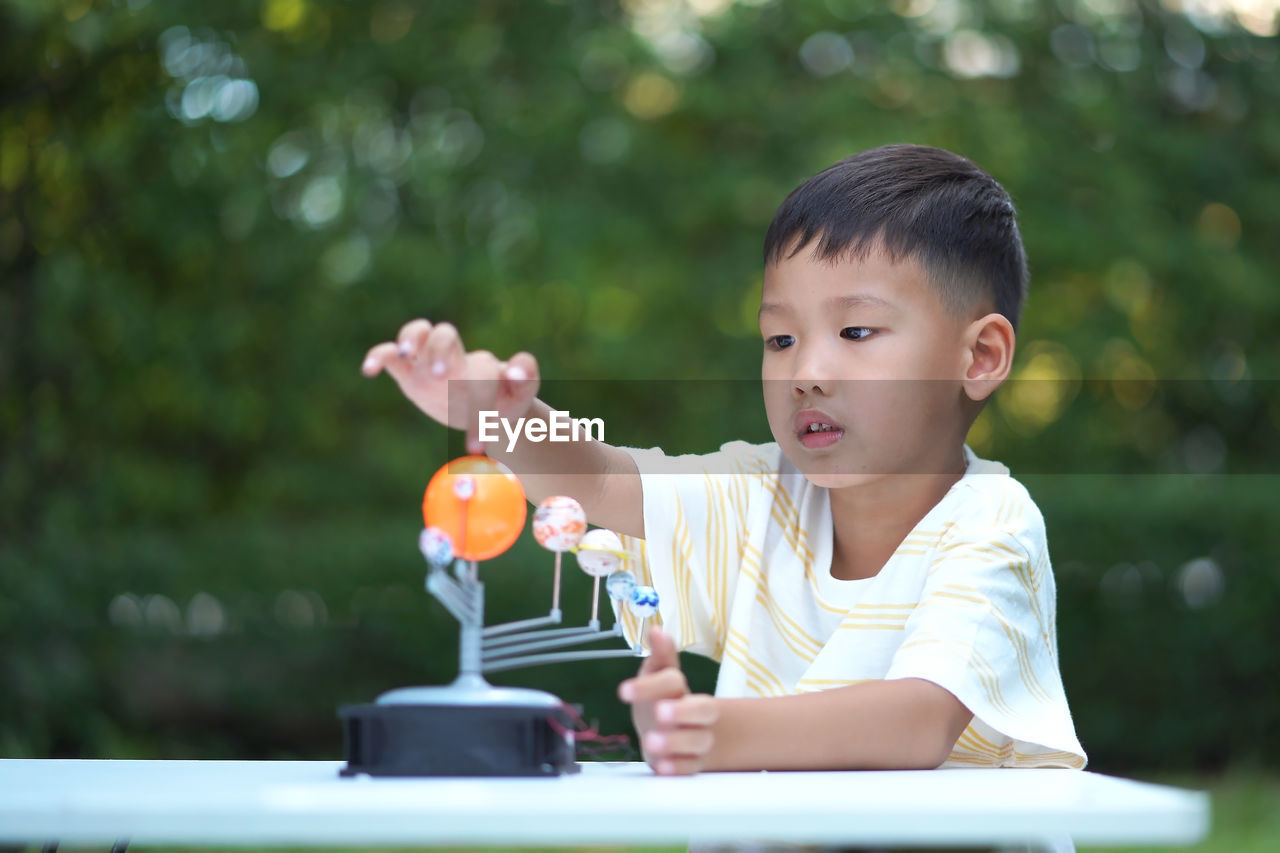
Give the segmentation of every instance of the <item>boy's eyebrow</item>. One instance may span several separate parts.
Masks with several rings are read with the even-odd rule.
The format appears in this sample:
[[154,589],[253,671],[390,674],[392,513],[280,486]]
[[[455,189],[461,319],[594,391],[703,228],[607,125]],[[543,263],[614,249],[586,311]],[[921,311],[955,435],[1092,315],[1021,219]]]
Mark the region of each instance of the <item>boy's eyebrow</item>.
[[[846,309],[863,306],[879,307],[891,309],[895,307],[892,303],[880,297],[866,293],[856,293],[842,296],[832,297],[826,301],[828,305],[836,309]],[[762,302],[759,312],[760,317],[769,313],[784,312],[788,309],[780,303]]]
[[833,297],[827,300],[828,304],[844,309],[862,306],[889,308],[895,307],[891,302],[873,294],[857,293],[838,297]]

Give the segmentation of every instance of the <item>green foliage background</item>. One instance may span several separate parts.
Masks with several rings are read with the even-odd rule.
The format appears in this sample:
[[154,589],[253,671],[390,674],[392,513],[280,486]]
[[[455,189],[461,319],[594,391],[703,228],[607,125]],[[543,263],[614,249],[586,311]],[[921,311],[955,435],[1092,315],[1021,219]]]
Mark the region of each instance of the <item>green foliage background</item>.
[[[338,757],[342,745],[334,708],[403,684],[448,682],[456,670],[456,624],[421,588],[423,566],[415,548],[422,486],[451,453],[443,430],[420,416],[388,382],[359,376],[362,353],[416,315],[454,321],[472,347],[536,353],[544,375],[589,396],[614,442],[702,452],[736,437],[768,439],[751,385],[760,353],[754,321],[763,233],[777,205],[803,179],[853,151],[900,140],[943,146],[974,159],[1007,186],[1017,203],[1034,279],[1019,337],[1020,378],[1042,380],[1049,396],[1001,394],[970,436],[978,451],[1008,461],[1042,506],[1057,570],[1063,676],[1092,769],[1209,768],[1279,760],[1280,539],[1275,523],[1280,234],[1280,98],[1275,17],[1189,14],[1146,0],[721,2],[681,0],[324,4],[313,2],[9,2],[0,6],[0,756]],[[606,733],[630,730],[613,687],[635,667],[625,660],[509,672],[493,680],[548,689],[584,708]],[[486,571],[491,622],[534,615],[549,595],[549,557],[525,540]],[[694,689],[711,690],[715,664],[689,660]]]

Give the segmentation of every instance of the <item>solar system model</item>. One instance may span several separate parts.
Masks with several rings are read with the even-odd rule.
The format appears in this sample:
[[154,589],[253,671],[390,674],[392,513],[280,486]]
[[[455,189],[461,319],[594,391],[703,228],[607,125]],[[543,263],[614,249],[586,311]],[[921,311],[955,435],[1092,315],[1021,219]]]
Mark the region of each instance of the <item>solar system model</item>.
[[[381,695],[374,703],[341,706],[346,762],[342,776],[551,776],[577,772],[572,710],[554,694],[533,689],[493,686],[484,674],[518,667],[602,658],[646,656],[641,639],[647,619],[657,611],[659,597],[652,587],[641,585],[622,564],[632,557],[612,530],[588,528],[584,510],[574,498],[554,495],[538,504],[531,523],[536,541],[554,554],[554,579],[549,615],[488,626],[484,625],[484,586],[479,577],[479,563],[504,553],[519,539],[527,518],[527,500],[519,479],[505,466],[485,456],[470,455],[449,462],[431,477],[422,503],[425,528],[419,536],[418,547],[429,566],[425,586],[460,623],[459,673],[450,685],[397,688]],[[557,627],[565,621],[560,605],[562,555],[573,552],[580,569],[594,579],[590,618],[583,627]],[[609,638],[623,638],[621,623],[601,628],[599,603],[602,581],[609,596],[640,619],[640,633],[633,647],[574,651],[553,651]]]

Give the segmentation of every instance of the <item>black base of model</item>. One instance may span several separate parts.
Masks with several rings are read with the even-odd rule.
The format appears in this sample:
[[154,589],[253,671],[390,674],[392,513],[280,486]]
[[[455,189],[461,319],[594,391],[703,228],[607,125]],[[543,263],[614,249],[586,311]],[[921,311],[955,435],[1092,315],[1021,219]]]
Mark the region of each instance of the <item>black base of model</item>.
[[490,776],[553,776],[578,773],[572,720],[564,709],[506,704],[370,704],[341,706],[339,714],[343,721],[346,765],[340,772],[343,776],[361,775],[403,777]]

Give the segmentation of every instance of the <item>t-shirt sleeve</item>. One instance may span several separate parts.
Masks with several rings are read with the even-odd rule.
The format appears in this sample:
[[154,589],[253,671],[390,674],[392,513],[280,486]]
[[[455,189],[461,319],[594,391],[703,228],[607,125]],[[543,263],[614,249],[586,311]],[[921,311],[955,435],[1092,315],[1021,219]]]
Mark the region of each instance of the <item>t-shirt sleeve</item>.
[[[623,448],[636,462],[642,482],[645,538],[622,537],[625,548],[639,557],[623,567],[635,572],[638,583],[655,587],[659,598],[659,612],[649,619],[672,636],[677,648],[721,660],[727,637],[728,615],[747,538],[749,507],[770,467],[777,464],[766,446],[731,441],[714,454],[667,456],[660,450]],[[642,622],[626,605],[610,599],[628,642],[634,645]]]
[[1037,512],[1017,524],[976,530],[953,527],[940,543],[916,608],[905,624],[905,636],[891,662],[885,679],[916,677],[936,683],[955,695],[980,721],[1013,741],[1011,755],[1033,756],[1037,765],[1082,768],[1087,760],[1076,736],[1060,675],[1055,630],[1056,589],[1044,542],[1043,522]]

